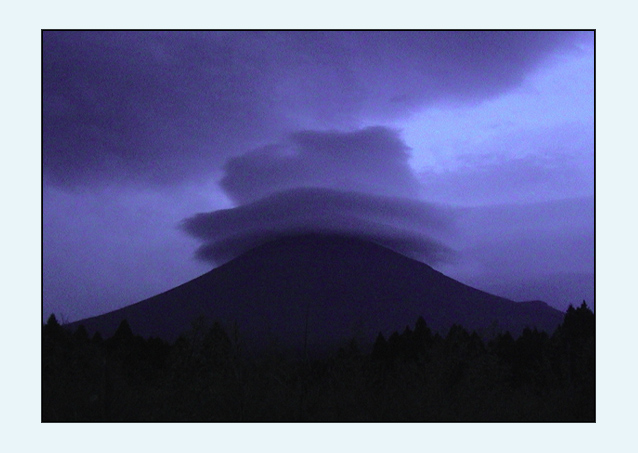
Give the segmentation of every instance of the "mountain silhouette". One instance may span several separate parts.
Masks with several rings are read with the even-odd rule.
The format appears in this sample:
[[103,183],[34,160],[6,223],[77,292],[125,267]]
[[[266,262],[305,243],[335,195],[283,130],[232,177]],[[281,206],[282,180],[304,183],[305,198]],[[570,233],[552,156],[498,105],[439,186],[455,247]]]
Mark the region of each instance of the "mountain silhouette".
[[305,234],[284,237],[260,245],[229,262],[195,279],[161,294],[115,311],[71,323],[71,329],[83,324],[90,334],[99,331],[103,337],[112,336],[123,319],[127,320],[133,332],[144,337],[157,337],[172,341],[190,329],[194,320],[203,316],[211,322],[218,321],[227,327],[238,326],[241,338],[250,348],[274,343],[299,350],[304,344],[317,348],[338,344],[354,337],[371,343],[380,331],[386,335],[414,324],[421,315],[432,330],[445,334],[454,323],[471,330],[497,329],[518,335],[526,326],[552,332],[563,320],[564,314],[542,302],[516,302],[478,290],[445,276],[428,265],[402,255],[380,245],[353,237],[325,234]]

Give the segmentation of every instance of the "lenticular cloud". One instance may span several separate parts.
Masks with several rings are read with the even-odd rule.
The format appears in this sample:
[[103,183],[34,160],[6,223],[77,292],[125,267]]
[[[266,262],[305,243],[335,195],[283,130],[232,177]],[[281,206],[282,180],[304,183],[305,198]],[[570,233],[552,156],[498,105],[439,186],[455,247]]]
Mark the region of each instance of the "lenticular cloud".
[[408,163],[410,149],[403,141],[395,129],[378,126],[351,131],[299,131],[291,134],[287,140],[258,149],[228,160],[221,184],[228,195],[239,204],[254,201],[279,191],[300,187],[320,187],[377,194],[410,197],[418,197],[421,187]]
[[431,263],[449,260],[454,253],[440,241],[452,230],[452,217],[445,208],[420,202],[399,198],[316,188],[300,188],[277,193],[255,202],[230,209],[198,214],[185,220],[182,226],[185,231],[204,242],[197,252],[198,258],[217,264],[223,263],[260,244],[284,236],[312,232],[321,232],[359,237],[384,245],[406,255]]
[[352,131],[299,131],[290,135],[287,140],[229,159],[221,185],[229,196],[239,205],[234,208],[194,215],[183,222],[182,229],[203,242],[196,254],[199,259],[216,264],[221,264],[262,243],[288,235],[316,232],[353,236],[378,243],[411,257],[433,264],[451,259],[453,252],[442,243],[452,230],[453,219],[449,209],[417,200],[421,187],[408,163],[408,148],[395,130],[384,127],[370,127]]

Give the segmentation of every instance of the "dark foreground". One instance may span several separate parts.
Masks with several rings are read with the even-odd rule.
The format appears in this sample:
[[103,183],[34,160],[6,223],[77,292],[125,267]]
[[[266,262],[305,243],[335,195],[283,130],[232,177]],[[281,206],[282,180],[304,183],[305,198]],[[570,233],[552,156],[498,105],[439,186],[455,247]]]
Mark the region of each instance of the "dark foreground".
[[595,316],[583,302],[580,308],[568,310],[563,323],[552,335],[527,329],[515,340],[506,332],[486,343],[476,334],[454,325],[445,337],[433,335],[421,317],[414,327],[388,337],[378,336],[371,353],[363,353],[354,341],[322,359],[285,355],[273,346],[268,354],[250,358],[241,351],[241,335],[225,331],[217,324],[209,326],[197,321],[191,330],[172,344],[136,336],[124,321],[113,337],[104,340],[97,335],[90,340],[82,326],[72,333],[61,327],[53,316],[43,328],[42,383],[42,421],[572,421],[595,422]]

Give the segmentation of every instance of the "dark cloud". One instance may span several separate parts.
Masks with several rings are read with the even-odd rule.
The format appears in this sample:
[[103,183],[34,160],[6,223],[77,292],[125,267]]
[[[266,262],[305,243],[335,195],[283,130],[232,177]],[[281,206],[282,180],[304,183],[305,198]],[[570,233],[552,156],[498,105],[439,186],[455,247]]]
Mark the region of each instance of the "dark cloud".
[[215,33],[123,32],[45,32],[43,42],[44,169],[48,177],[55,182],[68,185],[114,179],[119,182],[141,180],[164,183],[192,177],[198,167],[211,172],[228,155],[252,140],[264,139],[263,131],[273,127],[275,119],[267,104],[257,71],[249,62],[254,59],[249,48],[228,44],[225,38]]
[[452,251],[441,243],[438,238],[443,237],[451,231],[453,218],[444,208],[420,202],[392,197],[314,188],[300,188],[277,193],[258,201],[234,208],[196,215],[185,220],[182,226],[185,231],[204,242],[196,254],[201,259],[218,264],[228,260],[264,242],[286,235],[313,232],[320,232],[354,236],[374,241],[405,254],[432,264],[449,259],[453,256]]
[[566,32],[104,32],[63,32],[47,31],[43,33],[43,161],[46,180],[67,186],[111,181],[124,182],[139,181],[165,184],[214,173],[230,157],[295,130],[357,127],[364,120],[395,118],[409,114],[413,109],[434,102],[478,102],[519,84],[527,72],[557,47],[569,45],[578,34]]
[[221,182],[222,187],[233,200],[241,203],[255,200],[275,192],[300,186],[311,187],[322,187],[371,193],[408,196],[417,196],[420,186],[408,164],[408,148],[394,131],[380,126],[351,132],[335,132],[305,131],[292,134],[287,143],[265,147],[229,160],[225,167],[226,173]]

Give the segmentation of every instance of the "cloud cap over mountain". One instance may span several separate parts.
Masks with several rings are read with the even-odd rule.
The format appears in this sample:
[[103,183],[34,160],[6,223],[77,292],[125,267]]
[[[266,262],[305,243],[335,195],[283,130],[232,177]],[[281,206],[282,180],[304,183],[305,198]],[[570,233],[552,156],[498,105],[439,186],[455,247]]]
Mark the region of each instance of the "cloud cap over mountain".
[[182,226],[185,231],[204,242],[197,252],[198,258],[215,263],[225,262],[262,243],[284,236],[308,232],[325,232],[357,237],[379,243],[409,256],[432,263],[451,259],[454,253],[439,240],[453,231],[453,215],[443,207],[400,198],[316,188],[298,188],[274,194],[261,200],[230,209],[198,214],[185,220]]

